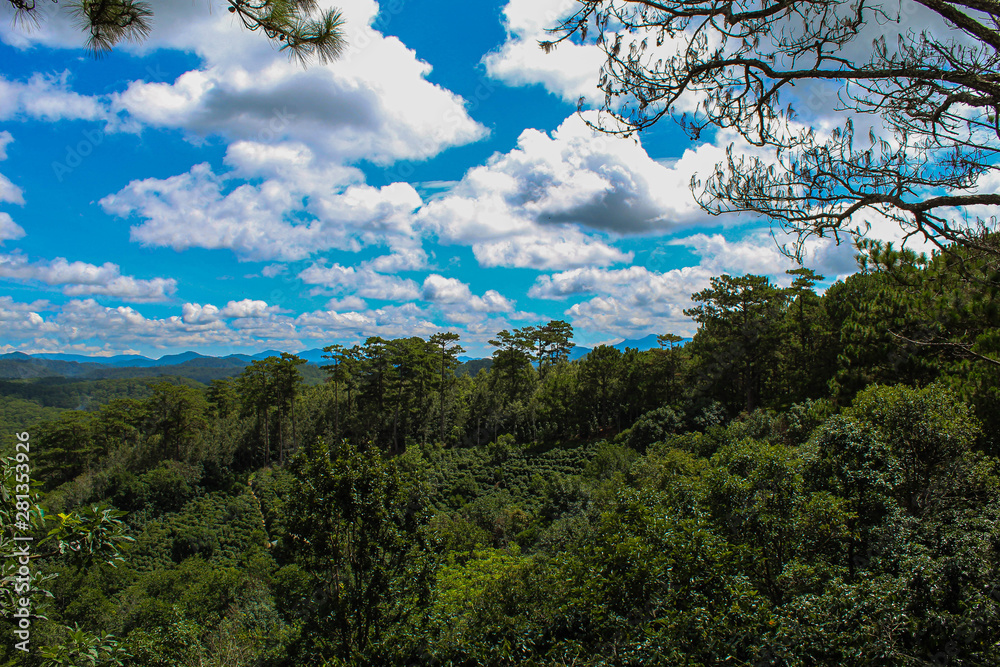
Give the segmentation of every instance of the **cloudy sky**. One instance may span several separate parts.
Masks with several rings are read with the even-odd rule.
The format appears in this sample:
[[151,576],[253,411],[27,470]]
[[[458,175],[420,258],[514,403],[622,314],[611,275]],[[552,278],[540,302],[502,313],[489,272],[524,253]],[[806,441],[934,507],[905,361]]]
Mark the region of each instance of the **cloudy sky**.
[[[0,18],[0,352],[140,353],[155,357],[187,349],[213,355],[274,349],[296,351],[378,335],[389,337],[457,331],[471,354],[490,354],[485,341],[499,330],[565,319],[575,326],[577,343],[588,346],[656,333],[692,334],[695,326],[681,312],[712,275],[759,273],[785,284],[784,271],[794,265],[781,255],[765,221],[744,217],[712,218],[696,207],[688,187],[692,174],[708,172],[731,139],[721,134],[693,143],[668,120],[637,140],[592,135],[575,111],[579,96],[593,100],[601,59],[593,47],[566,44],[547,56],[536,45],[545,28],[572,9],[575,0],[480,0],[462,4],[408,0],[341,0],[349,46],[342,60],[303,69],[259,35],[243,31],[219,2],[155,2],[152,38],[96,61],[83,50],[83,34],[50,2],[40,27],[29,32]],[[851,248],[826,244],[812,248],[807,264],[832,280],[854,270]],[[813,105],[817,123],[830,108]]]

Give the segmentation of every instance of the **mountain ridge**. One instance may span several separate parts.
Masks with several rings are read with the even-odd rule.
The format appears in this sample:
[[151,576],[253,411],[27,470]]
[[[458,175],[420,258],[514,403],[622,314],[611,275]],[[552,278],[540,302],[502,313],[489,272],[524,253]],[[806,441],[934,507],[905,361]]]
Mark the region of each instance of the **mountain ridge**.
[[[57,375],[68,377],[100,376],[111,377],[137,376],[146,370],[151,373],[168,374],[179,371],[188,372],[199,369],[212,375],[235,375],[252,362],[281,354],[279,350],[267,350],[253,354],[234,353],[223,356],[207,355],[192,351],[169,354],[156,359],[141,355],[90,356],[65,353],[52,353],[30,354],[19,351],[0,354],[0,378],[24,378]],[[626,339],[609,346],[622,351],[632,348],[642,351],[659,347],[654,333],[638,339]],[[321,366],[328,362],[322,356],[326,354],[320,347],[299,351],[296,355],[310,364]],[[576,360],[585,357],[593,348],[577,345],[570,351],[569,360]],[[464,355],[458,358],[461,363],[478,362],[491,357],[470,357]],[[677,344],[683,345],[692,339],[685,338]]]

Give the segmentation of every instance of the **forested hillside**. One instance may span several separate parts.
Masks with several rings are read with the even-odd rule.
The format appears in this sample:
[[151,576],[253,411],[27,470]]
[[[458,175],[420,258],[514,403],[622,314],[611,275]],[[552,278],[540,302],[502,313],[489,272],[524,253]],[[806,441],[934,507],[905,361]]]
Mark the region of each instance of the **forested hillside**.
[[[697,334],[686,344],[673,332],[661,332],[659,349],[643,351],[600,346],[571,362],[572,327],[559,320],[495,334],[492,363],[474,373],[456,373],[463,349],[456,333],[328,346],[324,382],[308,387],[294,354],[256,360],[235,377],[201,383],[117,380],[80,411],[61,382],[4,382],[4,429],[30,432],[33,530],[31,652],[0,641],[0,663],[14,665],[240,666],[371,665],[1000,665],[1000,318],[995,238],[990,252],[951,248],[928,258],[874,244],[862,246],[862,271],[817,294],[818,275],[800,268],[785,289],[760,276],[719,276],[693,298]],[[18,460],[9,457],[4,468],[4,498],[13,502]],[[3,510],[4,542],[9,547],[14,510]],[[13,638],[16,618],[7,616],[2,633]],[[16,608],[10,579],[3,604]]]

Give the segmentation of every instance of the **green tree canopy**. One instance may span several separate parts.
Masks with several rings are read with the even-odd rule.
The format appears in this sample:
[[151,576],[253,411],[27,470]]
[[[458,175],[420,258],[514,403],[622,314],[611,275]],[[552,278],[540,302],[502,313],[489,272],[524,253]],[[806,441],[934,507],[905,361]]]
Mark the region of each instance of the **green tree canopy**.
[[294,486],[289,529],[296,546],[296,559],[315,582],[314,611],[306,620],[306,628],[296,649],[302,664],[312,664],[318,657],[343,660],[340,664],[381,664],[393,649],[385,643],[397,623],[413,620],[416,599],[427,595],[428,580],[422,557],[423,541],[418,525],[420,503],[393,463],[385,459],[376,447],[362,453],[345,441],[330,448],[321,442],[306,442],[293,459],[291,468],[299,483]]
[[691,299],[702,304],[683,312],[703,326],[694,342],[695,348],[712,357],[712,366],[705,369],[716,381],[724,376],[734,378],[744,398],[744,409],[749,412],[757,408],[763,384],[781,329],[781,315],[786,295],[763,276],[750,275],[735,277],[724,274],[710,279],[710,287],[693,295]]

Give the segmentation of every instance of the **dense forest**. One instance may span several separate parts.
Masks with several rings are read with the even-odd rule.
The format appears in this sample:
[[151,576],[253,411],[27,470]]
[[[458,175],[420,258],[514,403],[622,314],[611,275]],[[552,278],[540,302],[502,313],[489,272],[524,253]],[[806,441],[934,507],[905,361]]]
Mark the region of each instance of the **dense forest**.
[[[1000,316],[996,237],[985,250],[949,247],[927,258],[872,242],[859,246],[861,271],[816,293],[823,276],[797,268],[785,289],[760,276],[717,276],[686,312],[699,326],[691,342],[663,331],[659,349],[643,351],[600,346],[571,362],[572,326],[560,320],[495,334],[492,363],[474,374],[457,374],[462,343],[454,333],[328,346],[324,382],[308,386],[294,354],[254,361],[236,377],[211,381],[117,380],[93,394],[83,411],[41,401],[58,381],[3,382],[3,427],[30,437],[31,494],[26,507],[35,539],[31,560],[30,651],[17,651],[13,560],[6,561],[0,664],[158,666],[455,665],[995,665],[1000,663]],[[1,549],[11,552],[19,469],[15,439],[5,434]]]

